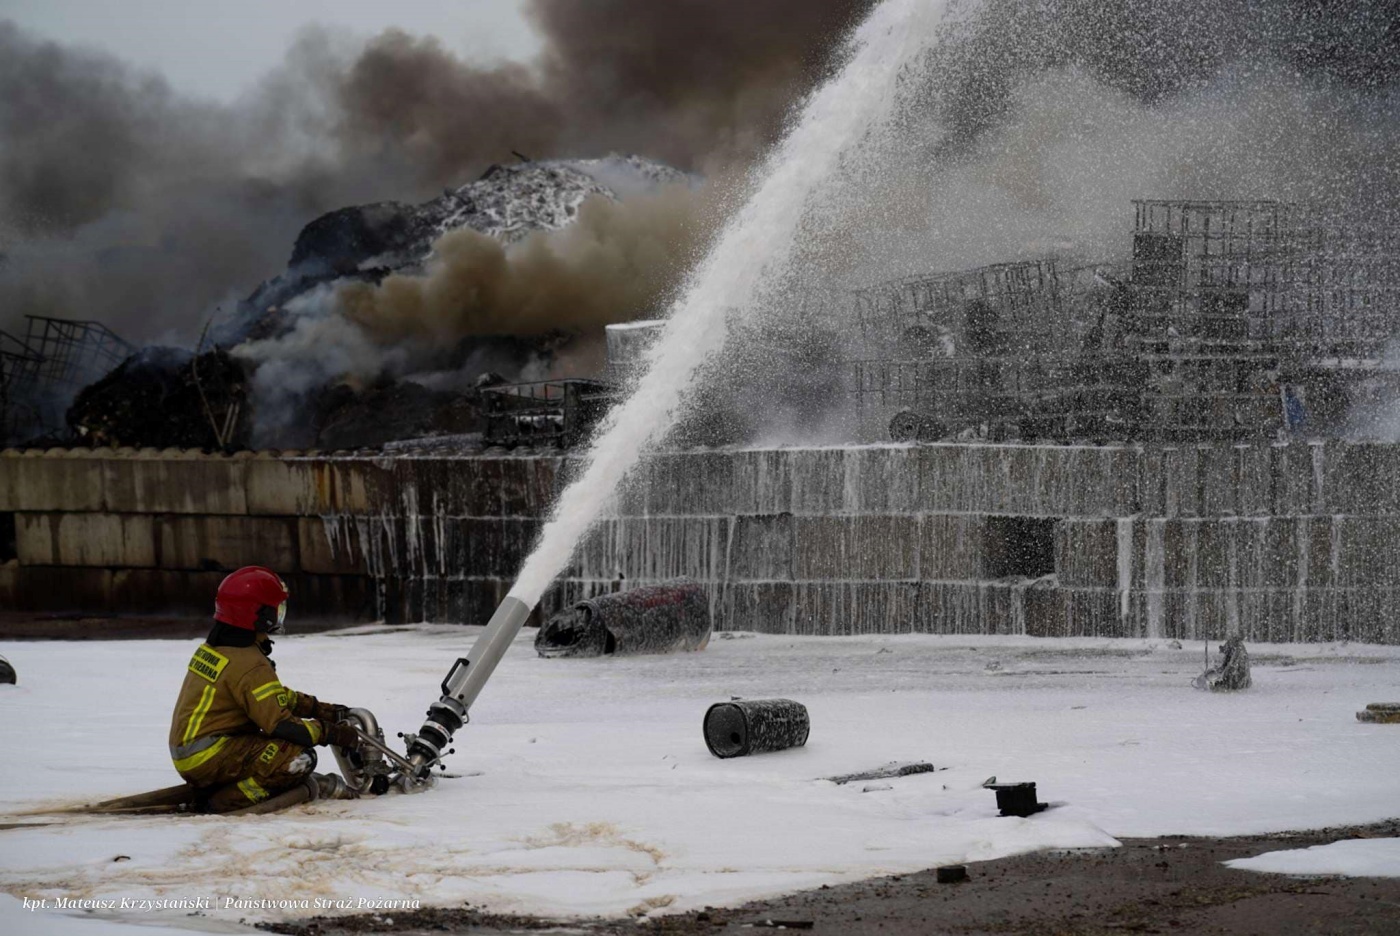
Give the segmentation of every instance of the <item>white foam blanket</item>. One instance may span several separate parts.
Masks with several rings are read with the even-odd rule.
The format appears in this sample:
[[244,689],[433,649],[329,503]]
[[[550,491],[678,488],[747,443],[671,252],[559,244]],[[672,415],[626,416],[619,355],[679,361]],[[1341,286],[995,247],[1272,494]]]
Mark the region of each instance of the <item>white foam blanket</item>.
[[[211,911],[26,912],[19,900],[0,900],[0,931],[102,933],[100,926],[161,924],[207,931],[310,914],[293,909],[221,907],[224,898],[264,901],[416,898],[426,905],[484,905],[495,911],[565,916],[639,914],[727,904],[825,884],[1043,849],[1114,846],[1115,836],[1252,833],[1372,821],[1393,815],[1400,727],[1356,723],[1356,709],[1395,694],[1400,649],[1338,645],[1253,647],[1255,688],[1240,694],[1196,693],[1188,684],[1201,668],[1200,644],[1176,651],[1162,642],[918,636],[815,638],[718,634],[704,652],[658,657],[538,659],[526,633],[516,642],[460,733],[449,766],[465,775],[422,795],[311,804],[267,817],[64,818],[54,824],[0,830],[0,890],[18,898],[211,898]],[[19,686],[0,686],[0,810],[12,823],[50,821],[17,813],[144,791],[177,782],[165,750],[169,712],[194,641],[93,642],[0,645],[19,672]],[[275,654],[285,683],[332,701],[370,707],[388,732],[416,729],[450,662],[468,648],[479,628],[420,627],[286,638]],[[733,696],[795,698],[809,707],[812,729],[806,748],[721,762],[707,752],[700,729],[705,707]],[[979,785],[993,774],[1003,781],[1035,780],[1042,800],[1062,805],[1028,819],[997,818],[994,795]],[[820,778],[917,758],[947,769],[872,784],[835,785]],[[1374,857],[1393,872],[1400,860],[1395,850]]]

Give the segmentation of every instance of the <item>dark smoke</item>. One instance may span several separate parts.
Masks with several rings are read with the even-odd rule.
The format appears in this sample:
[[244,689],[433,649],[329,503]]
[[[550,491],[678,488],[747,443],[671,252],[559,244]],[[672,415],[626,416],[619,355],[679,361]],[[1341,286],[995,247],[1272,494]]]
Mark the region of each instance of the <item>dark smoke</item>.
[[374,40],[346,73],[337,92],[343,114],[342,139],[356,151],[408,151],[421,171],[434,177],[478,171],[484,163],[508,159],[512,148],[533,158],[591,156],[610,151],[634,152],[689,170],[712,172],[747,163],[776,137],[789,106],[823,74],[832,47],[872,4],[872,0],[668,0],[664,4],[643,0],[535,0],[528,9],[546,44],[536,65],[481,69],[459,60],[434,40],[391,31]]
[[161,79],[135,71],[105,55],[35,40],[7,23],[0,23],[0,249],[7,261],[0,270],[0,328],[15,329],[23,313],[103,320],[137,342],[163,336],[189,340],[215,304],[240,294],[283,264],[295,233],[311,216],[368,192],[366,181],[379,175],[366,165],[352,167],[314,157],[309,135],[316,133],[314,73],[332,53],[313,37],[299,44],[288,59],[296,64],[266,78],[263,87],[236,106],[226,107],[183,99]]
[[710,0],[679,0],[662,4],[625,0],[580,4],[567,0],[537,0],[534,16],[548,42],[545,65],[553,95],[582,116],[569,142],[573,146],[642,149],[659,158],[706,172],[733,162],[746,163],[775,139],[791,104],[828,70],[831,50],[874,4],[868,0],[772,0],[762,3],[715,3]]
[[[195,101],[107,56],[42,42],[0,23],[0,328],[13,329],[24,312],[106,320],[132,340],[192,340],[215,305],[232,302],[284,267],[298,229],[326,210],[357,202],[423,199],[521,151],[534,159],[632,151],[710,173],[739,172],[778,135],[790,105],[829,70],[831,49],[872,0],[533,0],[528,9],[545,42],[538,62],[485,68],[463,62],[432,40],[390,32],[350,51],[312,34],[291,49],[285,64],[245,98],[228,107]],[[926,117],[938,130],[924,133],[917,120],[866,208],[826,267],[866,281],[903,263],[890,243],[904,237],[908,273],[1004,259],[1058,237],[1081,241],[1117,236],[1127,198],[1166,195],[1392,197],[1400,33],[1398,4],[1376,0],[988,0],[964,7],[927,68]]]
[[539,63],[478,69],[427,40],[387,31],[359,51],[339,49],[323,36],[307,35],[289,52],[286,63],[246,97],[230,107],[188,100],[157,77],[143,74],[106,55],[44,42],[0,21],[0,324],[0,329],[21,330],[23,313],[102,319],[132,340],[191,341],[216,305],[229,306],[283,267],[299,228],[321,213],[350,203],[385,200],[417,201],[474,178],[491,162],[511,162],[515,150],[536,159],[632,150],[688,167],[715,169],[750,158],[777,133],[786,106],[819,75],[824,55],[865,0],[783,0],[757,5],[709,0],[573,2],[536,0],[530,10],[547,43]]
[[236,357],[255,366],[254,393],[259,443],[283,445],[305,421],[304,403],[329,382],[364,386],[387,379],[403,379],[441,390],[467,389],[486,371],[517,381],[596,375],[603,365],[602,330],[606,324],[657,314],[711,232],[701,221],[712,215],[702,191],[682,182],[672,182],[616,201],[597,194],[582,201],[572,224],[557,230],[535,230],[512,244],[465,226],[437,238],[431,259],[417,272],[391,274],[376,282],[346,280],[317,287],[286,306],[294,324],[286,332],[237,346]]
[[375,285],[356,281],[340,288],[337,298],[342,314],[384,347],[417,341],[433,346],[455,343],[470,336],[539,335],[560,329],[582,333],[599,332],[604,325],[657,313],[708,233],[695,224],[698,194],[687,186],[677,185],[619,203],[596,197],[584,202],[573,225],[556,232],[535,232],[508,249],[496,239],[464,227],[440,237],[426,275],[392,275]]

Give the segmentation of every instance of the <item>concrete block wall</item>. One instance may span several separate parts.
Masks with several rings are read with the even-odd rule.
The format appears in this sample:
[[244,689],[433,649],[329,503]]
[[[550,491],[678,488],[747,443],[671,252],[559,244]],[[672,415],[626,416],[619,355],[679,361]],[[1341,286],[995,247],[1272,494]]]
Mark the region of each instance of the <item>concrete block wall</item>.
[[268,565],[283,573],[303,616],[371,620],[383,615],[383,590],[356,556],[328,557],[322,516],[347,511],[369,512],[392,486],[386,468],[369,463],[343,464],[334,459],[294,458],[248,453],[227,457],[172,450],[0,451],[0,529],[13,529],[13,542],[0,542],[0,607],[24,611],[209,615],[217,582],[230,570],[246,564]]
[[[1238,627],[1252,640],[1400,640],[1400,608],[1391,599],[1400,585],[1400,484],[1400,446],[1327,444],[1075,447],[941,444],[937,445],[668,455],[651,460],[590,539],[564,580],[569,595],[610,587],[610,581],[690,573],[711,584],[717,617],[725,626],[797,633],[927,632],[1218,638]],[[1006,567],[1007,536],[1028,525],[1051,536],[1050,564]]]
[[[544,614],[588,594],[687,574],[707,584],[718,628],[821,634],[913,632],[1218,638],[1237,627],[1251,640],[1349,639],[1398,642],[1400,629],[1400,446],[1328,444],[1242,446],[1108,447],[949,444],[660,454],[648,460],[588,538],[542,606]],[[483,621],[503,598],[570,466],[556,455],[384,456],[249,453],[226,458],[177,451],[0,452],[0,534],[13,529],[13,545],[0,536],[0,604],[31,610],[208,614],[213,587],[227,570],[256,562],[285,572],[300,614],[355,619]]]

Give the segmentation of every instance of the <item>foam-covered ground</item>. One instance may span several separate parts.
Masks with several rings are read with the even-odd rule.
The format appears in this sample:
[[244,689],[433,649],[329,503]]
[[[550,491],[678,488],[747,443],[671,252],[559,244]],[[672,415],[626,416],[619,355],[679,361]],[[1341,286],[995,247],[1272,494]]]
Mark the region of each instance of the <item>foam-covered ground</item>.
[[1232,860],[1225,864],[1239,870],[1306,876],[1400,877],[1400,838],[1371,838],[1346,840],[1307,848],[1272,851],[1251,858]]
[[[1239,695],[1210,695],[1188,687],[1203,665],[1201,644],[1175,650],[1164,642],[919,636],[843,638],[718,635],[704,652],[676,656],[588,660],[539,660],[526,633],[513,647],[460,732],[450,766],[464,775],[422,795],[312,804],[266,817],[63,818],[53,824],[0,830],[0,890],[19,898],[211,899],[209,911],[101,911],[103,919],[211,930],[316,911],[221,905],[225,898],[272,902],[401,899],[540,915],[613,915],[734,903],[817,885],[1047,848],[1113,846],[1114,836],[1229,835],[1370,822],[1396,815],[1394,778],[1400,770],[1400,726],[1358,724],[1353,713],[1367,702],[1400,698],[1400,648],[1340,645],[1253,647],[1255,688]],[[18,813],[158,788],[176,782],[165,747],[170,708],[195,641],[6,643],[21,684],[0,687],[0,811],[9,823],[54,822]],[[376,712],[387,733],[416,729],[449,663],[471,645],[478,628],[422,627],[289,637],[278,642],[279,673],[288,685]],[[699,727],[707,705],[733,697],[794,697],[811,710],[811,739],[803,749],[723,761],[708,754]],[[993,774],[1001,780],[1033,780],[1054,808],[1029,819],[997,818],[994,796],[980,785]],[[918,758],[943,770],[879,783],[838,786],[820,778]],[[67,919],[0,898],[0,931],[29,932]]]

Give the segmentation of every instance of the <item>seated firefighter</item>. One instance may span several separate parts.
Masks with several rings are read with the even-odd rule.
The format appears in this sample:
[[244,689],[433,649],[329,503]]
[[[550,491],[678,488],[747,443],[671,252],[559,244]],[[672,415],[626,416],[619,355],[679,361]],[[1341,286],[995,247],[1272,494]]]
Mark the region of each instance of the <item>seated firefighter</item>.
[[316,745],[357,746],[359,739],[352,725],[340,723],[348,710],[283,686],[274,669],[270,636],[283,633],[288,591],[279,576],[264,567],[244,567],[226,577],[216,591],[214,625],[205,642],[194,651],[173,713],[169,742],[173,764],[185,780],[197,789],[200,803],[211,812],[225,812],[251,806],[302,783],[318,783],[313,793],[338,786],[339,778],[314,775]]

